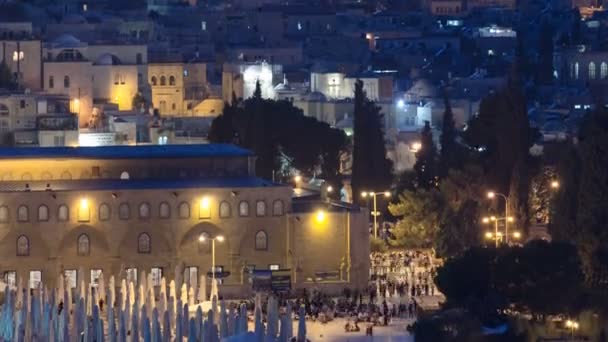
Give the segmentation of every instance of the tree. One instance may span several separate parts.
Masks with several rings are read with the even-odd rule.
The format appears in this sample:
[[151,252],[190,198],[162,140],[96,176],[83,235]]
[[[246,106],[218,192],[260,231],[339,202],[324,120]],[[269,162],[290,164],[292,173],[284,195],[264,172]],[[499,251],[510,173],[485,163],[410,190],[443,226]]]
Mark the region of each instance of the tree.
[[10,90],[14,90],[17,88],[17,84],[11,71],[7,64],[3,61],[1,62],[0,63],[0,88],[8,89]]
[[419,187],[426,189],[436,187],[437,179],[436,165],[437,161],[437,154],[433,139],[432,131],[429,123],[427,120],[421,134],[421,146],[420,150],[416,152],[416,161],[414,168],[417,174],[417,183]]
[[263,98],[262,97],[261,84],[259,80],[257,80],[255,85],[255,89],[252,97],[255,99],[259,100]]
[[578,7],[573,8],[572,16],[572,20],[571,35],[570,33],[571,39],[571,43],[574,44],[578,44],[582,43],[581,19],[581,16],[580,11]]
[[543,20],[540,27],[539,46],[539,55],[537,73],[537,81],[543,85],[551,85],[553,82],[553,63],[554,41],[553,42],[554,30],[552,24],[547,20]]
[[232,104],[225,102],[223,113],[214,119],[212,122],[208,136],[209,140],[215,143],[236,143],[237,133],[235,127],[235,119],[239,114],[238,102],[232,102]]
[[360,79],[355,83],[354,102],[354,138],[352,158],[353,160],[351,182],[353,198],[358,198],[357,194],[363,190],[370,190],[381,191],[389,188],[392,181],[392,162],[387,157],[382,120],[382,116],[380,112],[380,108],[367,98],[363,88],[363,83]]
[[145,111],[147,109],[148,103],[147,101],[141,93],[142,92],[137,92],[139,93],[135,94],[132,100],[132,107],[135,109],[139,110],[143,110]]
[[455,125],[453,114],[447,92],[446,90],[444,93],[444,105],[445,109],[443,114],[442,127],[440,139],[440,145],[441,147],[439,163],[439,173],[441,177],[445,177],[450,169],[457,168],[460,164],[462,160],[462,156],[459,152],[460,148],[456,140],[458,135]]

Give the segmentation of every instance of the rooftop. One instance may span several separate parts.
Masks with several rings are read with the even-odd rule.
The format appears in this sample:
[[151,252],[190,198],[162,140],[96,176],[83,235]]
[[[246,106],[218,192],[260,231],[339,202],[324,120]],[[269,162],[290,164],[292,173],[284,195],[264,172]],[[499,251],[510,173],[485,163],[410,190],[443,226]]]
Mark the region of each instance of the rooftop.
[[156,180],[126,180],[104,179],[82,180],[60,180],[38,181],[6,181],[0,182],[0,193],[5,192],[48,192],[71,191],[138,190],[164,190],[198,188],[238,188],[271,187],[280,186],[282,185],[256,177],[214,177],[209,178],[186,180],[182,179]]
[[213,157],[238,157],[253,156],[252,152],[234,145],[224,144],[193,144],[189,145],[156,145],[122,146],[86,147],[31,147],[27,148],[9,147],[0,147],[0,159],[36,159],[53,158],[98,159],[121,159],[140,158],[144,159],[159,158],[190,158]]

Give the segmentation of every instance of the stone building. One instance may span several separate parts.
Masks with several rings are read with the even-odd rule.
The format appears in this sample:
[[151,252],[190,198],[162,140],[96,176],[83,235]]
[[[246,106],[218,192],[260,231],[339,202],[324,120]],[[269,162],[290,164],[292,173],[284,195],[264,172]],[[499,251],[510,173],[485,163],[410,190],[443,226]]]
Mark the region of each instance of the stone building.
[[161,275],[170,280],[177,274],[187,283],[195,286],[201,274],[212,271],[212,239],[222,235],[215,243],[216,269],[223,274],[221,291],[226,295],[245,295],[251,288],[252,270],[270,270],[289,275],[293,287],[321,286],[339,291],[346,286],[362,287],[367,284],[369,266],[368,217],[366,211],[345,204],[325,202],[300,202],[292,198],[292,187],[255,177],[255,156],[250,152],[231,145],[169,145],[0,149],[0,158],[3,166],[0,175],[0,269],[9,284],[22,279],[34,286],[36,282],[54,283],[61,271],[73,286],[82,280],[95,282],[101,270],[107,277],[111,274],[135,278],[143,270],[159,282]]

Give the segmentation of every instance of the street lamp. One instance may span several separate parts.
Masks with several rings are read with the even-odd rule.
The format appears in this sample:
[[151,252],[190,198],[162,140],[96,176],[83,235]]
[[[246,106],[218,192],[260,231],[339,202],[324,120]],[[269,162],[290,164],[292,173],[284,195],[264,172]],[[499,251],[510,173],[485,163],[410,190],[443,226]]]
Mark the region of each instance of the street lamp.
[[494,234],[490,233],[492,232],[487,232],[486,234],[486,238],[489,239],[494,239],[495,241],[495,246],[497,249],[498,245],[499,234],[498,229],[498,221],[495,216],[490,216],[492,217],[484,217],[482,220],[483,223],[488,224],[491,222],[494,222],[495,230]]
[[[487,192],[487,198],[492,199],[498,196],[502,197],[505,201],[505,217],[509,219],[508,210],[508,197],[504,194],[492,191]],[[508,238],[509,240],[508,227],[508,222],[514,222],[507,219],[505,221],[505,229],[506,241],[507,245],[509,243]]]
[[413,142],[411,146],[411,150],[416,153],[417,152],[420,150],[421,150],[422,146],[421,142],[417,141],[415,142]]
[[301,180],[302,182],[302,177],[300,175],[296,175],[294,178],[294,181],[297,189],[298,188],[300,187]]
[[377,238],[378,236],[377,217],[379,214],[377,210],[377,196],[381,196],[384,195],[384,197],[388,198],[392,195],[389,191],[379,192],[370,192],[364,191],[360,194],[363,198],[367,198],[368,196],[373,198],[373,212],[372,214],[374,218],[374,237]]
[[579,329],[579,323],[575,321],[569,320],[567,320],[566,323],[566,327],[570,329],[571,335],[571,339],[573,339],[574,331]]
[[559,181],[555,180],[553,180],[550,185],[552,189],[557,189],[561,186],[560,185]]
[[322,210],[318,210],[316,214],[316,221],[319,223],[323,223],[325,221],[326,215],[324,211]]
[[215,262],[215,244],[216,240],[220,243],[224,241],[224,236],[220,235],[216,235],[215,237],[211,238],[208,237],[203,234],[202,233],[199,237],[199,242],[204,243],[207,239],[211,240],[212,248],[212,280],[215,281],[215,275],[216,271]]

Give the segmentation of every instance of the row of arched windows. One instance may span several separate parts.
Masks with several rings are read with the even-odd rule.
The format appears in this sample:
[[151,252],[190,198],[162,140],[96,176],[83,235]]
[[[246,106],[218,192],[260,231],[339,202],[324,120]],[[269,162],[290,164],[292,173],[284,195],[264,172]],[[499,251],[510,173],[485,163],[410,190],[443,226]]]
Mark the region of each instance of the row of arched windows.
[[[598,79],[597,66],[595,62],[590,62],[588,65],[588,79],[593,80]],[[599,66],[599,79],[604,80],[608,79],[608,64],[605,62],[601,62]],[[570,72],[571,78],[578,80],[579,78],[579,64],[580,63],[576,62],[570,65]]]
[[[161,86],[166,86],[167,84],[167,79],[164,75],[159,78],[155,77],[157,76],[152,76],[150,80],[151,85],[154,86],[160,85]],[[168,79],[168,85],[171,86],[175,86],[176,84],[176,78],[172,75],[170,75]]]
[[[191,210],[189,202],[180,202],[177,208],[177,216],[181,219],[187,219],[191,217]],[[66,204],[62,204],[57,207],[57,221],[61,222],[65,222],[69,221],[70,215],[70,209]],[[131,219],[131,209],[129,203],[123,201],[118,208],[118,218],[122,220],[127,220]],[[99,204],[98,217],[100,221],[106,221],[111,219],[111,208],[109,204],[105,203]],[[139,219],[148,219],[152,218],[152,211],[150,203],[144,202],[139,205],[138,212]],[[230,203],[226,201],[221,201],[219,207],[219,218],[232,218],[232,207]],[[26,222],[30,221],[29,207],[25,205],[20,205],[17,209],[17,213],[16,218],[18,222]],[[42,222],[50,221],[50,212],[49,207],[43,204],[38,207],[37,212],[37,221]],[[165,202],[161,202],[158,207],[158,218],[167,219],[171,218],[171,207],[169,203]],[[90,218],[90,213],[88,205],[81,205],[78,209],[77,217],[78,221],[88,221]],[[284,202],[281,200],[274,200],[272,208],[272,216],[280,216],[284,215]],[[245,201],[241,201],[238,205],[238,217],[246,217],[250,216],[249,202]],[[255,210],[256,216],[262,217],[267,215],[266,202],[262,200],[257,200]],[[0,206],[0,223],[8,223],[10,219],[10,212],[8,206]],[[210,218],[211,214],[208,207],[201,205],[199,214],[199,218]]]
[[[78,236],[76,243],[77,256],[89,256],[91,251],[91,241],[86,232]],[[151,246],[151,238],[149,234],[145,232],[138,234],[137,241],[137,252],[140,254],[150,254],[152,249]],[[16,256],[30,256],[30,239],[25,235],[21,235],[17,237],[16,244]],[[268,251],[268,235],[264,230],[260,230],[255,234],[254,249],[258,251]],[[209,242],[205,243],[199,243],[199,252],[209,253]],[[209,241],[209,234],[205,232],[201,233],[206,237],[205,241]]]

